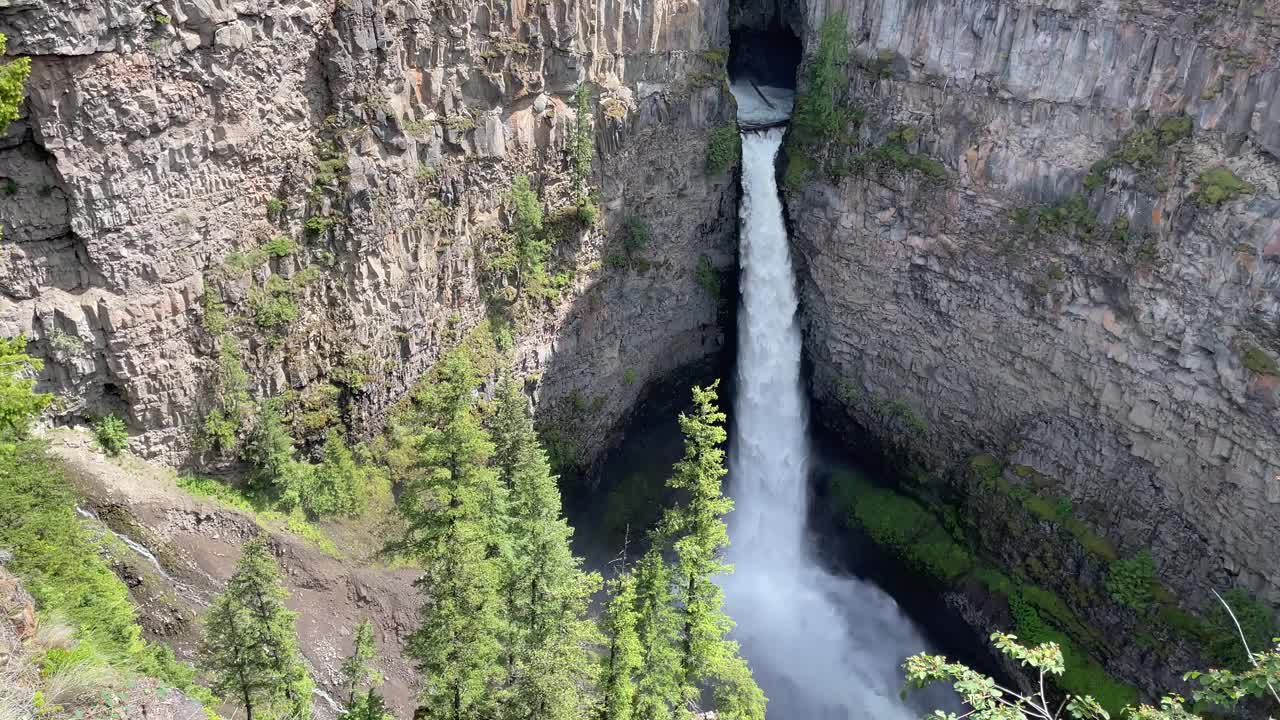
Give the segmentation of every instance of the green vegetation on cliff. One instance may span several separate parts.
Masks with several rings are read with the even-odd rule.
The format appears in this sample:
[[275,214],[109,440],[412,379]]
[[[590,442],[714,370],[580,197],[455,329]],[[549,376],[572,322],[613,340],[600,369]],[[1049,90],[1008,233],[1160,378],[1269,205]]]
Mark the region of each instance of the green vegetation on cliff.
[[[1063,692],[1093,697],[1114,716],[1139,700],[1137,690],[1109,676],[1098,658],[1108,657],[1110,639],[1083,618],[1108,602],[1136,613],[1135,641],[1154,648],[1175,638],[1199,646],[1207,659],[1242,671],[1248,667],[1234,625],[1222,611],[1200,620],[1180,609],[1174,597],[1157,582],[1151,553],[1145,551],[1121,560],[1113,546],[1079,519],[1067,499],[1047,497],[1038,489],[1044,482],[1031,467],[1005,465],[990,455],[973,457],[965,474],[986,511],[999,517],[981,524],[964,515],[978,508],[946,505],[930,494],[921,500],[872,484],[850,472],[835,473],[828,482],[829,491],[845,519],[918,570],[949,586],[958,587],[976,582],[1007,602],[1014,632],[1029,643],[1054,642],[1066,660],[1064,670],[1051,679]],[[1266,646],[1275,631],[1270,610],[1241,591],[1226,594],[1253,648]],[[1096,567],[1105,568],[1105,595],[1080,585],[1065,574],[1057,553],[1083,553]],[[998,549],[1013,540],[1021,549],[992,559],[983,554],[984,542],[981,528],[987,528]],[[1043,547],[1030,535],[1032,527],[1037,537],[1045,532],[1056,533],[1055,548]],[[1007,574],[997,568],[997,563],[1022,555],[1024,560]]]
[[732,124],[712,129],[706,156],[706,170],[709,175],[721,175],[733,168],[738,164],[741,154],[741,137],[736,126]]
[[814,159],[825,145],[839,139],[850,125],[856,125],[861,116],[857,109],[845,106],[844,99],[847,81],[845,71],[849,58],[849,44],[846,17],[837,13],[825,19],[819,31],[818,49],[804,72],[803,91],[798,95],[786,139],[787,166],[784,175],[784,184],[789,188],[795,188],[806,179],[818,163]]
[[1229,169],[1225,167],[1217,167],[1205,171],[1200,174],[1197,180],[1198,189],[1194,196],[1195,200],[1202,205],[1215,206],[1242,196],[1252,194],[1256,189],[1252,184],[1240,179]]
[[1109,175],[1113,169],[1126,166],[1146,175],[1157,174],[1161,160],[1166,159],[1168,151],[1185,139],[1191,137],[1194,125],[1191,118],[1186,116],[1167,117],[1153,128],[1138,129],[1128,133],[1108,156],[1094,163],[1084,181],[1084,189],[1088,191],[1105,186]]
[[[25,89],[25,83],[30,74],[31,62],[30,57],[19,57],[4,63],[0,65],[0,133],[5,132],[11,122],[19,118],[19,107],[23,100]],[[5,54],[7,43],[7,37],[0,32],[0,57]]]
[[831,489],[837,503],[848,515],[848,519],[864,529],[879,544],[892,550],[919,571],[942,580],[950,580],[964,575],[972,570],[974,565],[970,552],[955,540],[934,514],[915,500],[887,489],[876,487],[855,473],[842,470],[831,479]]

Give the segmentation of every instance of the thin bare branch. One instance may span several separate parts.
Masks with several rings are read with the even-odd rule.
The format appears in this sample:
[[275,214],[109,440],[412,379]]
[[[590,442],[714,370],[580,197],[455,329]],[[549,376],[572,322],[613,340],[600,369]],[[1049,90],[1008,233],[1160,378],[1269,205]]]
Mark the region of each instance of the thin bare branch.
[[[1256,668],[1260,667],[1249,646],[1241,625],[1230,606],[1215,589],[1211,588],[1211,592],[1227,611],[1237,630],[1250,663]],[[1272,684],[1268,681],[1267,686],[1276,702],[1280,704],[1280,695]]]

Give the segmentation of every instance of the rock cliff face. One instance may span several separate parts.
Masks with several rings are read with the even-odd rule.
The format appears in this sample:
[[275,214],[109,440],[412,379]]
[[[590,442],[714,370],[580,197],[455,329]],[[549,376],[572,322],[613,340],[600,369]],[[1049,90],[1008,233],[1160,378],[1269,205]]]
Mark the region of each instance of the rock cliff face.
[[[1007,483],[1059,501],[1126,558],[1149,546],[1160,578],[1187,607],[1206,607],[1210,588],[1241,587],[1276,605],[1280,597],[1280,452],[1277,367],[1280,270],[1280,77],[1275,7],[1256,3],[1231,8],[1170,1],[1036,3],[987,0],[816,0],[787,18],[814,58],[824,21],[847,33],[850,61],[839,68],[837,105],[846,109],[845,138],[828,138],[803,152],[814,168],[789,178],[789,215],[799,261],[806,343],[814,365],[814,390],[831,425],[857,424],[921,463],[933,479],[958,476],[975,454],[996,456]],[[1063,567],[1096,589],[1106,568],[1095,562]],[[768,18],[768,3],[743,17]],[[1028,560],[1006,546],[1012,564]]]
[[[696,281],[700,263],[720,270],[733,264],[735,188],[732,176],[707,177],[702,162],[710,129],[732,121],[732,103],[721,81],[723,56],[705,51],[728,45],[727,13],[719,0],[649,7],[636,2],[304,1],[16,2],[0,6],[0,31],[9,37],[9,52],[34,58],[24,115],[0,142],[0,216],[5,240],[0,262],[0,334],[27,333],[46,363],[46,386],[63,394],[70,418],[117,411],[128,419],[138,451],[180,462],[208,406],[218,331],[239,349],[255,395],[306,394],[355,369],[362,379],[342,389],[356,429],[376,428],[382,412],[449,346],[486,315],[485,297],[509,291],[484,277],[508,223],[506,197],[515,176],[526,172],[554,216],[572,203],[573,92],[588,87],[596,152],[589,182],[603,211],[595,224],[567,222],[549,260],[554,287],[532,303],[516,327],[517,370],[531,378],[543,407],[590,401],[593,412],[576,427],[584,458],[599,449],[650,379],[718,352],[722,342],[716,303]],[[623,249],[625,220],[644,220],[651,239],[643,249]],[[218,299],[229,327],[216,323]]]

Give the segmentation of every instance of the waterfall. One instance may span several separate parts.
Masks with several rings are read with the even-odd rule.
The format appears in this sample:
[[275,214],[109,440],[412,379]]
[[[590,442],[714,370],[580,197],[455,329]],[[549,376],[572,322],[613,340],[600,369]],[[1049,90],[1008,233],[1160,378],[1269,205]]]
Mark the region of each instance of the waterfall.
[[[740,218],[741,250],[738,367],[728,482],[737,507],[729,519],[730,555],[736,571],[725,580],[726,607],[737,624],[734,634],[769,700],[769,720],[914,720],[921,715],[898,699],[902,684],[901,661],[926,647],[924,640],[887,594],[865,581],[831,575],[817,564],[806,537],[809,459],[808,410],[801,380],[801,338],[796,315],[797,296],[774,167],[784,130],[779,128],[743,133],[743,201]],[[755,88],[735,87],[744,128],[774,124],[787,110]]]

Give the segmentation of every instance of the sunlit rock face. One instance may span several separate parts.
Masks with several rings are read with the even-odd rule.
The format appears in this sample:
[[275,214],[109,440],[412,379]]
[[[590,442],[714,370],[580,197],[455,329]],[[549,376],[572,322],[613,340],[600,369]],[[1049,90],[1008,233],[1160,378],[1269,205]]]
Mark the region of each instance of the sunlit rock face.
[[[718,353],[723,343],[717,303],[696,281],[703,256],[718,270],[733,266],[736,187],[730,175],[708,177],[702,161],[711,129],[733,122],[732,102],[721,77],[729,37],[725,4],[719,0],[656,6],[637,2],[551,2],[494,6],[471,2],[182,2],[151,5],[100,0],[88,3],[9,3],[0,13],[10,52],[34,58],[24,115],[0,142],[0,175],[12,181],[0,198],[5,244],[0,263],[0,334],[26,333],[47,362],[43,386],[65,396],[65,420],[116,411],[129,419],[135,450],[175,460],[185,457],[210,401],[214,340],[202,325],[204,296],[213,289],[226,304],[255,395],[313,391],[358,365],[366,381],[344,398],[357,429],[377,428],[385,408],[415,382],[440,354],[486,316],[486,295],[507,290],[484,286],[484,264],[506,226],[504,203],[514,175],[528,174],[553,215],[571,203],[569,138],[577,120],[573,92],[582,84],[590,89],[596,153],[590,182],[602,211],[595,226],[568,228],[552,253],[557,290],[524,319],[515,337],[516,371],[533,379],[542,411],[586,405],[573,424],[581,461],[597,453],[651,379]],[[254,325],[252,299],[270,275],[295,278],[311,265],[319,274],[294,292],[298,318],[268,332]],[[298,252],[227,273],[228,261],[280,236],[296,241]],[[625,219],[639,218],[650,231],[642,262],[621,263]],[[318,215],[333,220],[331,229],[309,233],[303,222]]]

